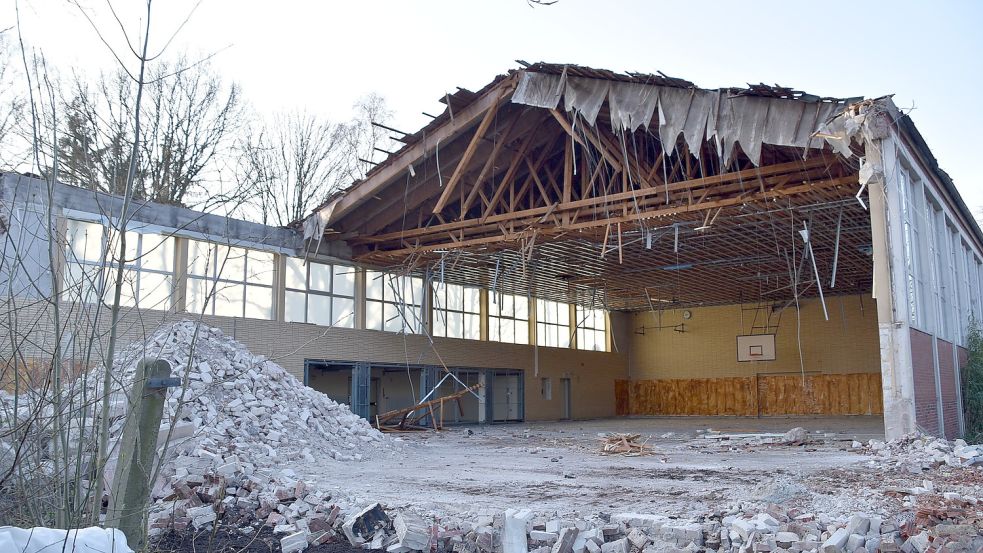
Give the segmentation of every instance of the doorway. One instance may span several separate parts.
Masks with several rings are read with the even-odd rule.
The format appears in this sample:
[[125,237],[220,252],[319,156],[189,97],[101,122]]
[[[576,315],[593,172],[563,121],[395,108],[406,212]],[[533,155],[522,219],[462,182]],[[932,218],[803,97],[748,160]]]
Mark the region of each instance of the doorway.
[[570,420],[572,417],[572,383],[570,378],[561,378],[560,381],[561,385],[562,405],[562,413],[561,420]]

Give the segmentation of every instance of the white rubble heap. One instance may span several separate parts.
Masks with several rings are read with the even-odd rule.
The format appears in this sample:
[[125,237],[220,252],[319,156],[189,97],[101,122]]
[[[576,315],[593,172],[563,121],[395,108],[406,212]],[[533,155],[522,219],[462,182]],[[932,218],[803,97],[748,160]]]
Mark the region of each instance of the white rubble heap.
[[942,438],[913,433],[896,440],[888,442],[871,440],[866,444],[854,443],[855,446],[864,448],[878,457],[871,463],[909,468],[914,472],[927,469],[942,464],[954,467],[983,466],[983,444],[969,446],[964,440],[958,439],[951,442]]
[[[366,460],[398,446],[345,406],[306,386],[266,357],[253,355],[241,344],[223,334],[220,330],[186,320],[160,328],[146,342],[132,344],[120,351],[118,367],[124,386],[131,382],[139,360],[147,356],[169,361],[173,376],[187,377],[187,387],[169,389],[158,445],[168,444],[159,478],[153,489],[150,519],[151,536],[169,529],[202,529],[220,518],[247,533],[264,523],[276,525],[279,532],[303,533],[303,544],[320,543],[335,534],[329,530],[339,512],[329,493],[313,488],[289,469],[282,470],[278,467],[288,460],[352,462]],[[122,392],[116,393],[114,412],[126,410]],[[112,435],[116,437],[122,432],[123,416],[114,422]],[[172,431],[167,423],[178,414]]]
[[983,529],[965,521],[940,523],[928,528],[916,524],[912,516],[871,516],[855,514],[836,517],[806,513],[772,504],[735,504],[724,510],[689,519],[677,518],[657,514],[627,513],[580,518],[536,514],[529,510],[510,509],[503,512],[480,512],[435,524],[420,516],[398,511],[392,521],[377,503],[349,517],[341,526],[351,545],[375,550],[385,548],[388,553],[409,553],[413,550],[464,553],[609,553],[718,552],[747,553],[756,552],[883,553],[976,552],[983,550]]

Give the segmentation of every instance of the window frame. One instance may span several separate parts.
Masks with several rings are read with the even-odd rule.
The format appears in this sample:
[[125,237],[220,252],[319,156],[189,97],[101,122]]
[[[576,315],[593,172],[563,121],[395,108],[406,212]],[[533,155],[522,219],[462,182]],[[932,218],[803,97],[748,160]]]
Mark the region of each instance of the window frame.
[[[356,310],[357,267],[341,264],[324,262],[289,256],[284,256],[284,322],[298,322],[328,327],[355,328]],[[329,307],[328,324],[311,320],[311,296],[322,298],[329,298]],[[312,267],[316,265],[326,267],[330,276],[329,281],[328,292],[311,286]],[[288,309],[291,303],[289,298],[291,294],[303,294],[303,320],[291,318],[288,314]],[[304,288],[299,288],[290,284],[291,265],[292,261],[299,261],[304,275]],[[352,275],[351,282],[351,295],[345,294],[336,290],[339,275],[350,271]],[[350,315],[346,316],[343,321],[336,312],[338,308],[338,299],[350,305]],[[343,273],[337,269],[344,269]]]

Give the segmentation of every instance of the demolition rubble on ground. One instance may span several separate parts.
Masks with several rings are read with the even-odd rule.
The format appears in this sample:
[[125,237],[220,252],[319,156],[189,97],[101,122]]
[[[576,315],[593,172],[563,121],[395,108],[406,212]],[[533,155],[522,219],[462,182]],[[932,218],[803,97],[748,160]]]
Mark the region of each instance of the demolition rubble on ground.
[[[151,538],[170,532],[208,532],[219,525],[248,536],[270,531],[282,553],[291,553],[341,539],[356,547],[393,553],[428,552],[485,553],[655,553],[664,551],[873,553],[888,552],[983,551],[983,489],[977,484],[972,494],[935,490],[930,479],[918,477],[919,486],[894,492],[904,497],[902,512],[809,512],[765,499],[733,504],[692,518],[678,518],[669,513],[600,513],[587,517],[538,512],[534,504],[497,512],[439,513],[352,503],[350,497],[323,489],[289,469],[280,469],[285,460],[363,462],[399,450],[399,442],[383,435],[343,405],[302,384],[271,360],[255,355],[218,330],[186,321],[161,328],[145,342],[129,345],[121,354],[117,366],[124,386],[133,379],[137,362],[144,357],[165,358],[188,385],[169,391],[159,442],[164,461],[154,489],[149,517]],[[870,465],[922,474],[941,467],[973,472],[976,483],[983,483],[983,447],[924,436],[912,436],[893,442],[854,442],[851,449],[870,455]],[[113,397],[113,436],[121,434],[126,404],[122,388]],[[779,443],[803,443],[810,438],[803,429],[792,429]]]

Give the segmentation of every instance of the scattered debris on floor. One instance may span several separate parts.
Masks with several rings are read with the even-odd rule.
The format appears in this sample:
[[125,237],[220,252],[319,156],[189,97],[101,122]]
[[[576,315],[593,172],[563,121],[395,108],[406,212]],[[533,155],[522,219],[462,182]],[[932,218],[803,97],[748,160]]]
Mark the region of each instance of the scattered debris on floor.
[[411,407],[394,410],[375,416],[375,427],[384,432],[402,432],[407,431],[438,430],[443,429],[444,425],[445,404],[453,403],[461,416],[465,415],[460,400],[466,395],[475,393],[480,387],[480,383],[454,393],[419,403]]
[[647,440],[642,440],[641,434],[609,433],[601,437],[602,443],[601,451],[605,454],[631,456],[636,456],[649,454],[653,453],[651,447],[646,444]]

